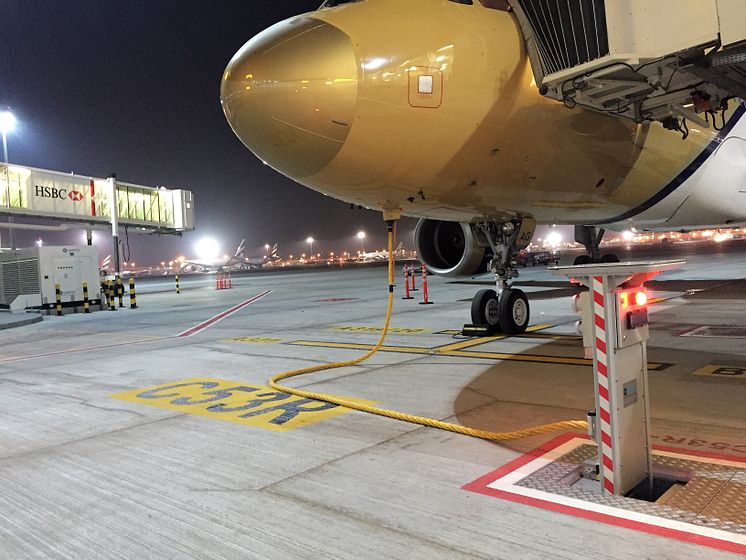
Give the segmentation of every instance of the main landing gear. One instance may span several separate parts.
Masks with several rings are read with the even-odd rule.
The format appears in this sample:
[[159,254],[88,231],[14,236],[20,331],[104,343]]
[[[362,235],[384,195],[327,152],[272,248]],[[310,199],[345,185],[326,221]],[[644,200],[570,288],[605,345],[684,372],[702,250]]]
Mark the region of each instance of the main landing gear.
[[493,251],[493,257],[488,267],[496,276],[496,290],[488,289],[479,291],[472,300],[471,313],[472,325],[465,326],[464,334],[478,334],[480,330],[487,333],[502,332],[509,334],[519,334],[525,332],[529,324],[530,310],[528,299],[523,291],[511,287],[511,280],[519,275],[514,258],[515,254],[529,245],[534,234],[536,226],[535,220],[526,217],[502,223],[492,222],[480,223],[479,227]]
[[593,226],[575,225],[575,242],[582,244],[585,248],[588,254],[577,256],[574,260],[573,265],[581,265],[595,263],[617,263],[621,261],[618,256],[614,254],[606,254],[602,255],[600,251],[600,243],[604,236],[606,230]]

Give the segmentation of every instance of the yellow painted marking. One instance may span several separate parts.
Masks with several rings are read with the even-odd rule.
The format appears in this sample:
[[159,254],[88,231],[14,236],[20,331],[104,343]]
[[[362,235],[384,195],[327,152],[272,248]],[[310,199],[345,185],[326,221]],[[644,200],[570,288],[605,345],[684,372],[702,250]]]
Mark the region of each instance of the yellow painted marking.
[[[365,333],[379,333],[382,331],[382,327],[365,326],[332,326],[331,330],[346,332]],[[392,334],[427,334],[432,332],[432,330],[423,328],[389,327],[388,332]]]
[[[120,393],[110,396],[117,399],[205,417],[212,419],[236,423],[273,431],[283,432],[316,423],[352,411],[344,407],[281,393],[262,385],[209,378],[194,378]],[[377,401],[373,401],[345,397],[349,401],[371,405]]]
[[703,376],[737,378],[746,380],[746,367],[727,366],[719,365],[708,365],[694,372],[694,375]]
[[[445,352],[464,349],[484,344],[498,340],[501,340],[509,337],[509,335],[498,335],[494,336],[475,338],[439,347],[437,348],[441,352]],[[526,332],[532,333],[556,326],[549,324],[540,324],[528,327]]]
[[[388,346],[382,346],[379,351],[384,352],[418,354],[487,359],[509,361],[532,362],[548,364],[592,366],[592,359],[553,356],[526,354],[520,353],[514,354],[508,353],[455,350],[445,346],[432,348]],[[347,349],[366,351],[371,350],[375,345],[321,341],[307,341],[301,340],[286,343],[292,345],[311,347]],[[665,369],[669,364],[653,363],[648,363],[648,369],[653,371]]]
[[279,343],[284,341],[284,339],[278,338],[265,337],[255,336],[246,336],[242,337],[236,337],[228,339],[229,341],[256,344],[266,344]]
[[[333,342],[321,341],[305,341],[301,340],[287,343],[290,345],[314,347],[347,349],[362,350],[370,350],[375,346],[368,344]],[[413,347],[382,346],[379,351],[388,352],[403,353],[426,354],[435,353],[432,349],[427,348]]]

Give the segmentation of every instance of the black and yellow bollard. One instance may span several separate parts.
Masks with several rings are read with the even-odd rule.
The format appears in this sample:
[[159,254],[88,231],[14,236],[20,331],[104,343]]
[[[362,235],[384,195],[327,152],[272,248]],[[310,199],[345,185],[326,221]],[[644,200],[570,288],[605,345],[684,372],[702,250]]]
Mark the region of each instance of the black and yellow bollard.
[[56,309],[56,316],[62,316],[62,296],[60,287],[60,283],[55,283],[55,287]]
[[88,286],[87,282],[82,282],[83,299],[83,303],[84,313],[90,313],[90,302],[89,297]]
[[179,294],[181,293],[180,286],[179,277],[177,274],[175,277],[176,291],[176,293]]
[[137,309],[136,300],[135,281],[133,277],[130,277],[129,282],[129,286],[130,308],[132,309]]
[[108,303],[110,311],[116,311],[115,300],[115,289],[113,280],[108,280],[107,283]]
[[116,291],[118,298],[118,305],[120,309],[124,307],[123,301],[124,291],[124,287],[122,279],[119,275],[116,278]]

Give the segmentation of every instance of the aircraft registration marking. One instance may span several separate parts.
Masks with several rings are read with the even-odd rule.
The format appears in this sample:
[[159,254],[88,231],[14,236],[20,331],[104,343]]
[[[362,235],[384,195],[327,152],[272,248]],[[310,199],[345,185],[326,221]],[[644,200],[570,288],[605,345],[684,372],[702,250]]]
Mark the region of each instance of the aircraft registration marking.
[[[352,411],[334,404],[303,398],[277,391],[263,385],[210,378],[194,378],[110,395],[112,398],[239,424],[272,431],[283,432],[311,425]],[[375,404],[375,401],[344,397],[348,400],[362,404]]]
[[738,378],[746,381],[746,367],[738,366],[708,365],[694,372],[694,375],[716,377]]
[[240,336],[227,339],[232,342],[237,342],[255,344],[268,344],[281,343],[286,339],[279,338],[256,336]]

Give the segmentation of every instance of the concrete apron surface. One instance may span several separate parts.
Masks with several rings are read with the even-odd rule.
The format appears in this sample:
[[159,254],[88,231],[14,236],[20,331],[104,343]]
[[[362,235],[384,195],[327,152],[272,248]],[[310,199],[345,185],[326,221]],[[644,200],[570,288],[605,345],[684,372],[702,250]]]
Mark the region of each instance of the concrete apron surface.
[[[386,292],[385,268],[340,270],[234,277],[232,290],[216,291],[210,278],[184,282],[182,294],[160,289],[138,294],[140,309],[46,318],[42,323],[0,333],[0,558],[352,558],[705,559],[736,558],[733,554],[468,492],[461,487],[559,435],[553,434],[501,444],[284,397],[265,388],[268,377],[293,368],[353,358],[375,342],[384,317]],[[555,298],[538,284],[525,289],[538,295],[532,304],[532,324],[550,325],[534,335],[495,340],[454,353],[437,349],[461,341],[443,333],[468,322],[468,300],[477,288],[430,276],[430,307],[403,300],[399,285],[388,348],[364,364],[287,381],[290,385],[357,398],[388,408],[499,432],[567,419],[582,419],[593,406],[593,376],[575,332],[565,289]],[[736,281],[725,295],[658,290],[673,297],[653,307],[649,361],[668,366],[650,373],[654,441],[692,450],[712,450],[746,458],[746,378],[712,373],[719,367],[746,368],[746,345],[740,340],[678,336],[694,326],[743,324],[745,290]],[[529,269],[521,279],[538,283],[557,280],[542,269]],[[248,301],[241,309],[202,328],[204,322]],[[695,263],[692,275],[717,274]]]

